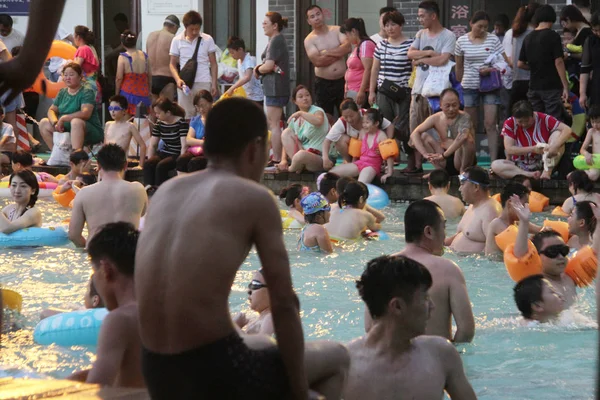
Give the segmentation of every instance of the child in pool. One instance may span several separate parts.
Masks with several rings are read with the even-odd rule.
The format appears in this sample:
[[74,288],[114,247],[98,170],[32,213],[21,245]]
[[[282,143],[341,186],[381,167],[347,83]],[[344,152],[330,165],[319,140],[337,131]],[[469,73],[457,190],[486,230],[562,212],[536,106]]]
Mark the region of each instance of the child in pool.
[[147,148],[145,142],[141,136],[135,124],[129,121],[129,114],[127,113],[128,105],[127,99],[123,96],[119,95],[114,95],[109,100],[110,104],[108,108],[110,114],[114,121],[106,122],[105,129],[105,135],[104,144],[115,143],[124,149],[127,155],[129,149],[132,137],[139,146],[139,168],[143,167],[145,161]]
[[254,273],[251,281],[248,285],[248,295],[251,309],[259,314],[257,319],[249,319],[245,312],[240,312],[234,319],[235,324],[246,334],[260,334],[269,336],[274,335],[274,327],[273,323],[268,289],[262,274],[262,268]]
[[[358,177],[358,181],[365,183],[371,183],[375,177],[380,175],[383,160],[378,147],[380,143],[388,139],[387,134],[380,129],[383,122],[383,117],[377,109],[371,108],[365,113],[362,124],[363,128],[358,139],[362,141],[361,154],[359,158],[354,157],[353,162],[335,167],[330,171],[340,176]],[[393,166],[394,160],[392,156],[387,159],[387,172],[380,178],[381,182],[385,182],[393,174]]]
[[[37,173],[32,171],[34,163],[33,157],[31,153],[20,150],[18,150],[13,154],[12,163],[12,168],[13,172],[18,172],[24,170],[28,170],[32,172],[36,178],[38,182],[58,182],[58,179],[51,175],[45,172],[41,172]],[[1,180],[5,181],[9,179],[9,177],[5,177]]]
[[299,184],[293,184],[288,187],[281,190],[279,197],[281,199],[285,199],[285,203],[288,208],[288,216],[293,218],[297,220],[300,224],[304,225],[304,218],[303,211],[302,207],[300,203],[301,199],[309,193],[309,189]]
[[514,300],[526,323],[532,321],[547,322],[557,320],[564,307],[565,299],[544,276],[540,274],[530,276],[518,282],[514,288]]
[[[584,141],[581,147],[580,153],[585,156],[587,164],[592,165],[593,161],[592,154],[600,154],[600,105],[596,104],[596,105],[591,106],[588,112],[588,117],[592,127],[588,131]],[[592,181],[597,181],[600,176],[600,169],[592,168],[585,171]],[[591,144],[592,146],[592,151],[591,153],[587,150]]]
[[324,226],[333,240],[355,240],[360,238],[362,233],[368,229],[372,231],[379,231],[381,228],[374,215],[369,212],[364,210],[368,196],[368,189],[364,183],[353,180],[348,182],[340,196],[338,201],[339,209],[335,212],[331,214],[330,222]]
[[[81,310],[83,309],[100,308],[104,307],[104,303],[98,293],[94,285],[92,277],[90,277],[86,292],[84,296],[84,303],[83,307],[76,307],[73,311]],[[69,312],[68,310],[64,310],[52,308],[48,308],[43,310],[40,315],[40,321],[51,316],[67,312]]]
[[465,206],[459,198],[448,194],[450,187],[450,178],[448,172],[444,169],[436,169],[429,174],[428,185],[431,196],[424,198],[435,203],[444,211],[444,216],[448,219],[454,219],[463,215],[465,211]]
[[82,188],[96,183],[97,181],[96,176],[88,172],[82,172],[77,176],[75,180],[67,180],[64,184],[57,186],[56,192],[60,194],[64,193],[70,189],[74,189],[75,195]]
[[332,244],[328,233],[324,226],[329,220],[331,207],[325,196],[318,192],[312,192],[301,200],[301,205],[303,209],[306,224],[301,233],[298,245],[300,251],[321,251],[327,253],[333,253]]
[[[349,182],[357,181],[353,178],[347,177],[340,177],[336,182],[336,201],[331,204],[331,214],[333,214],[340,210],[340,207],[338,203],[339,198],[339,194],[343,193],[346,186]],[[382,223],[385,219],[385,215],[381,212],[365,203],[364,210],[372,214],[375,218],[377,223]],[[368,188],[367,190],[367,198],[368,196]]]
[[68,181],[77,179],[78,176],[83,173],[89,172],[91,165],[91,161],[89,157],[88,153],[81,149],[73,151],[70,155],[69,166],[70,164],[70,169],[69,173],[58,179],[58,185],[62,185]]

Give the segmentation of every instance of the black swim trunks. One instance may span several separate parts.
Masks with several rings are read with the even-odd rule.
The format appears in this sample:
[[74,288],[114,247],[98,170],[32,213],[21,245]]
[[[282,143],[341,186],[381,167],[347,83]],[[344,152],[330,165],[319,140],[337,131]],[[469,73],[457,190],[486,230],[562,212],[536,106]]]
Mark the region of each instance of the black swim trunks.
[[316,77],[314,82],[315,86],[315,105],[322,108],[327,113],[333,116],[336,109],[339,112],[339,107],[344,98],[345,79],[341,78],[336,80],[332,80]]
[[233,334],[200,348],[177,354],[159,354],[143,349],[142,362],[142,370],[150,396],[153,400],[172,399],[262,399],[283,399],[289,395],[288,382],[284,366],[278,350],[275,346],[264,350],[252,350],[247,347],[238,333]]
[[160,95],[161,91],[165,88],[164,87],[171,83],[176,85],[176,83],[173,77],[171,76],[152,76],[152,86],[151,90],[152,94],[156,95]]

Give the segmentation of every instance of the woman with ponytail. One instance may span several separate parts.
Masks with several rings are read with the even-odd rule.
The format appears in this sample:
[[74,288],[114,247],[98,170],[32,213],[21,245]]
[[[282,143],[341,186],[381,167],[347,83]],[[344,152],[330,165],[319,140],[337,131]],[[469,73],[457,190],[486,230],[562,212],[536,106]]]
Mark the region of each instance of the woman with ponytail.
[[368,108],[368,95],[371,71],[373,63],[373,58],[376,47],[375,43],[367,34],[363,18],[348,18],[340,28],[340,32],[345,34],[353,49],[347,60],[347,70],[345,76],[346,85],[345,90],[345,97],[354,99],[358,105],[364,108]]
[[96,101],[99,105],[102,101],[101,88],[98,82],[100,67],[100,61],[96,50],[93,46],[95,41],[95,36],[93,32],[85,26],[79,25],[75,27],[74,34],[74,43],[77,48],[74,61],[81,66],[85,75],[86,81],[97,92]]
[[9,182],[11,195],[14,203],[5,207],[0,214],[0,233],[8,234],[25,228],[34,227],[40,227],[42,223],[42,218],[41,211],[35,207],[39,192],[39,185],[36,177],[32,171],[28,170],[22,170],[11,174]]

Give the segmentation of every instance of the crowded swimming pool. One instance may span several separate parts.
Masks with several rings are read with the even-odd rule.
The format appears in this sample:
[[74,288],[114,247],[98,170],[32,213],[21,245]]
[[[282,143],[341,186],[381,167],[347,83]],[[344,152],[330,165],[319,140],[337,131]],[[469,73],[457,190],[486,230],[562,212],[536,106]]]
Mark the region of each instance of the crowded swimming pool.
[[[512,296],[513,282],[508,278],[502,263],[479,256],[462,257],[448,252],[445,256],[458,263],[464,272],[476,320],[476,333],[473,343],[459,346],[467,376],[480,399],[582,399],[593,398],[597,333],[592,319],[595,314],[594,288],[581,289],[576,314],[566,315],[561,326],[520,327],[518,315]],[[24,329],[8,333],[3,339],[1,376],[43,376],[63,378],[75,371],[89,366],[94,357],[94,348],[78,347],[39,346],[33,343],[32,334],[41,310],[47,307],[69,308],[82,302],[91,268],[84,252],[69,246],[60,248],[0,249],[0,283],[21,293],[24,299],[23,316],[17,319]],[[367,261],[382,254],[397,252],[404,247],[402,219],[406,204],[394,204],[386,209],[387,219],[383,224],[390,237],[388,241],[361,242],[330,256],[322,256],[296,251],[299,230],[285,231],[286,246],[289,252],[295,286],[301,302],[303,327],[307,340],[330,339],[346,342],[364,333],[363,306],[354,287],[354,281],[362,272]],[[231,312],[248,311],[247,284],[259,263],[253,251],[238,273],[230,299]],[[68,217],[68,211],[50,200],[42,199],[39,204],[45,212],[45,222],[59,222]],[[448,221],[447,234],[454,233],[458,221]],[[538,214],[535,219],[541,220],[544,215]],[[202,290],[202,282],[198,282],[198,290]]]

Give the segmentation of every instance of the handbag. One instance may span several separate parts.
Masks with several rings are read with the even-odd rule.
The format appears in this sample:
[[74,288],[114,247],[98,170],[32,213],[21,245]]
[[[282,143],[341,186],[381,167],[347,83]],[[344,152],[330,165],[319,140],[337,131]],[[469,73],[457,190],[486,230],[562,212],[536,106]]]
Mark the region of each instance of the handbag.
[[496,69],[492,69],[488,75],[484,76],[480,76],[480,84],[479,91],[483,93],[492,92],[501,88],[502,86],[502,79],[500,71]]
[[[395,83],[385,78],[379,88],[379,92],[381,93],[393,101],[397,103],[401,103],[405,99],[407,95],[407,90]],[[386,44],[384,54],[384,59],[386,59],[387,51],[387,46]]]
[[195,50],[192,57],[187,61],[180,71],[180,77],[190,89],[193,87],[195,80],[198,64],[197,58],[200,44],[202,39],[201,35],[199,35]]

